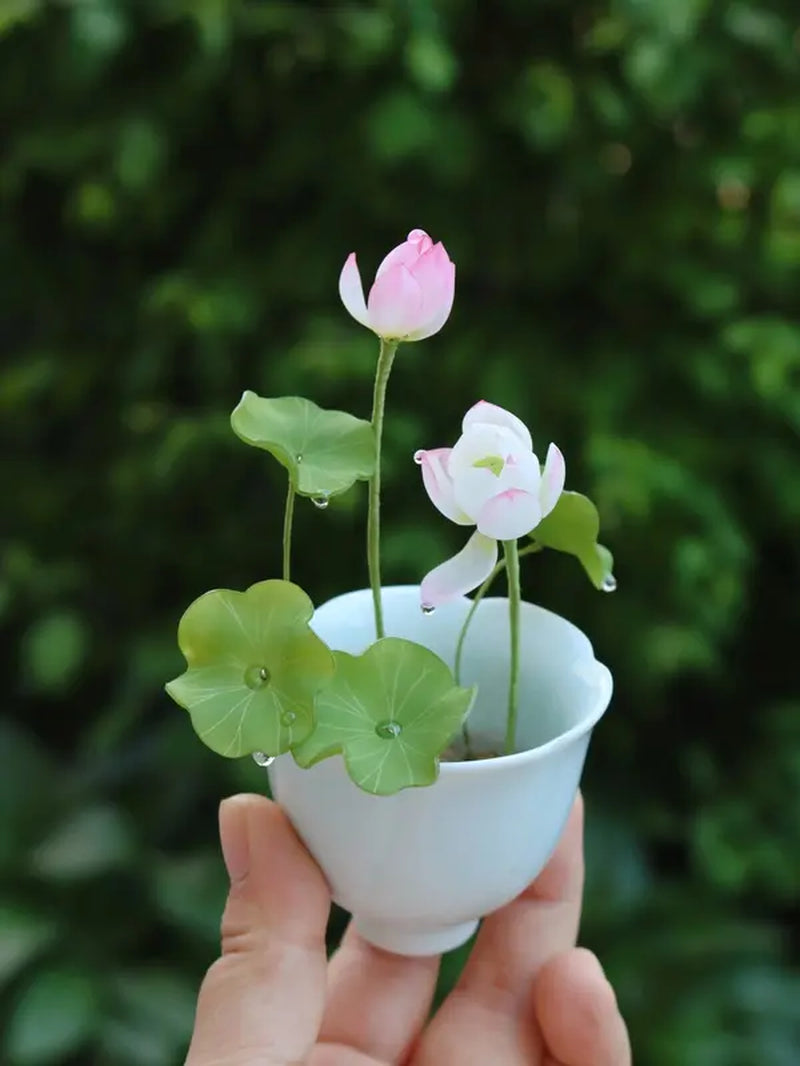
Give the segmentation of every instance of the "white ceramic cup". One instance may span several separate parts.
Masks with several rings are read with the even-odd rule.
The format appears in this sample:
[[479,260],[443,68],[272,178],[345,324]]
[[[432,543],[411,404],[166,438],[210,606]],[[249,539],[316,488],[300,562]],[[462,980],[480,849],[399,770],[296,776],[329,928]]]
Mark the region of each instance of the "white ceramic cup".
[[[387,797],[369,795],[352,784],[338,755],[304,771],[298,767],[289,753],[275,760],[269,770],[272,792],[328,879],[335,901],[351,913],[361,935],[380,948],[405,955],[430,955],[456,948],[472,935],[480,918],[513,900],[543,868],[563,829],[577,790],[592,728],[609,705],[613,684],[609,670],[595,659],[589,639],[571,623],[540,607],[522,603],[520,631],[521,661],[516,755],[466,762],[445,762],[434,786],[408,789]],[[478,695],[468,722],[476,749],[503,751],[508,690],[509,632],[507,599],[486,599],[479,605],[464,644],[462,684],[479,683]],[[458,633],[471,603],[464,597],[425,617],[420,610],[418,585],[383,589],[386,634],[416,641],[437,653],[452,667]],[[371,592],[367,588],[334,598],[317,609],[311,627],[334,649],[360,654],[375,638]]]

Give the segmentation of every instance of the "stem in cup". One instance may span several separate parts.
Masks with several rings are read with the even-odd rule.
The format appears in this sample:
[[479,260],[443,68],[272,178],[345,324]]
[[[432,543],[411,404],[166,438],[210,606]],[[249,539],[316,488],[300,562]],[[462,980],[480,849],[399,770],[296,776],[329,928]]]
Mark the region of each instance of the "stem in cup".
[[[495,580],[506,567],[506,558],[501,558],[476,593],[463,624],[457,641],[454,664],[454,676],[456,684],[461,684],[461,667],[464,645],[467,632],[481,601]],[[473,756],[472,746],[467,723],[465,722],[462,727],[462,734],[468,759]],[[542,550],[542,545],[533,542],[517,552],[519,559]]]
[[507,569],[510,631],[510,673],[507,724],[505,743],[505,754],[511,754],[515,751],[519,672],[519,647],[520,593],[519,556],[517,540],[503,541],[503,546]]

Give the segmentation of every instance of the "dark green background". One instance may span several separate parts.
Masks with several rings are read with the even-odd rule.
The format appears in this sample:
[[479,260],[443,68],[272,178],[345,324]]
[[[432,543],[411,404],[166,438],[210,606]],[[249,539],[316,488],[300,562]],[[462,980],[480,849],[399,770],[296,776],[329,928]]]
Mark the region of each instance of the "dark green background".
[[[265,783],[250,760],[229,764],[203,749],[161,685],[181,668],[174,627],[187,602],[210,586],[240,587],[279,572],[283,472],[233,438],[227,416],[245,387],[267,394],[296,393],[367,416],[376,344],[339,306],[336,279],[346,254],[356,248],[365,274],[416,225],[444,241],[458,268],[456,307],[445,329],[430,341],[402,348],[391,384],[385,475],[385,580],[414,582],[463,538],[427,504],[411,459],[414,448],[452,442],[463,410],[481,396],[512,407],[532,426],[539,449],[555,438],[567,454],[570,485],[597,500],[620,584],[615,596],[596,594],[572,559],[549,554],[527,563],[524,594],[583,626],[617,679],[613,709],[596,733],[586,775],[589,874],[583,940],[603,958],[630,1023],[638,1066],[792,1066],[799,1055],[798,890],[800,879],[800,703],[797,673],[800,612],[800,34],[796,0],[603,0],[588,4],[518,0],[309,4],[212,0],[85,0],[51,6],[32,0],[0,0],[0,58],[3,486],[0,621],[6,694],[0,749],[0,1062],[18,1066],[63,1062],[156,1066],[181,1060],[199,977],[212,956],[225,886],[214,833],[219,797]],[[317,601],[365,582],[362,491],[320,513],[304,503],[296,516],[298,577]]]

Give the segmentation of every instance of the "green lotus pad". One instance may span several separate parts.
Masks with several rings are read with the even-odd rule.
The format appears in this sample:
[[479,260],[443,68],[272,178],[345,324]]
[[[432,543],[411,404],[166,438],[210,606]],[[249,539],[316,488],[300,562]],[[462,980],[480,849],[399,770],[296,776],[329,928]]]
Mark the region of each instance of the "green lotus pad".
[[311,736],[292,751],[297,762],[304,769],[327,757],[341,752],[351,779],[363,790],[378,795],[389,795],[407,787],[431,785],[439,775],[438,758],[462,724],[472,705],[476,690],[455,686],[450,669],[439,657],[425,647],[401,638],[382,638],[357,657],[341,651],[334,652],[337,670],[333,680],[316,698],[317,727]]
[[369,479],[375,470],[375,443],[371,424],[346,412],[322,409],[309,400],[299,397],[263,398],[251,391],[246,391],[231,416],[231,426],[238,437],[250,445],[264,449],[274,456],[289,472],[293,489],[300,495],[327,499],[348,490],[356,481]]
[[313,633],[308,624],[313,614],[313,603],[302,589],[288,581],[268,580],[253,585],[244,592],[220,589],[205,593],[192,603],[179,622],[178,641],[188,665],[186,672],[165,686],[171,697],[189,712],[193,727],[202,741],[216,753],[232,758],[259,751],[275,757],[305,739],[314,730],[314,697],[334,673],[334,659],[328,647]]
[[598,512],[594,504],[586,497],[578,493],[566,491],[561,494],[554,509],[539,524],[529,535],[540,545],[576,556],[596,588],[609,591],[617,586],[613,575],[613,557],[607,548],[597,542],[600,522]]

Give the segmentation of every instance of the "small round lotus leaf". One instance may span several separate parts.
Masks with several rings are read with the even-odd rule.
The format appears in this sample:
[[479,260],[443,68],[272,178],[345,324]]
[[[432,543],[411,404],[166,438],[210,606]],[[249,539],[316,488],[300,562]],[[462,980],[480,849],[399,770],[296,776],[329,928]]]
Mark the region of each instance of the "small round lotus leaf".
[[371,478],[375,468],[375,442],[371,424],[346,412],[323,409],[303,397],[263,398],[251,391],[246,391],[231,416],[231,425],[237,436],[248,444],[269,451],[288,471],[295,491],[300,495],[326,498],[346,491],[358,480]]
[[244,592],[222,589],[207,592],[191,604],[179,623],[178,642],[187,662],[187,671],[165,686],[172,698],[189,712],[195,731],[207,746],[221,755],[234,758],[256,751],[278,756],[306,738],[314,728],[314,697],[335,672],[332,653],[309,627],[314,605],[304,591],[295,584],[275,579],[254,584]]
[[431,785],[439,772],[438,757],[459,729],[471,708],[476,690],[455,686],[449,667],[428,648],[403,639],[389,637],[379,640],[359,656],[335,651],[336,673],[331,683],[316,698],[317,726],[312,735],[292,752],[298,764],[306,768],[327,757],[341,752],[351,779],[363,790],[380,795],[389,795],[407,787]]
[[566,491],[561,494],[555,507],[529,535],[539,544],[577,557],[591,581],[599,589],[608,588],[613,580],[613,557],[607,548],[597,542],[600,524],[598,512],[594,504],[585,496],[575,492]]

